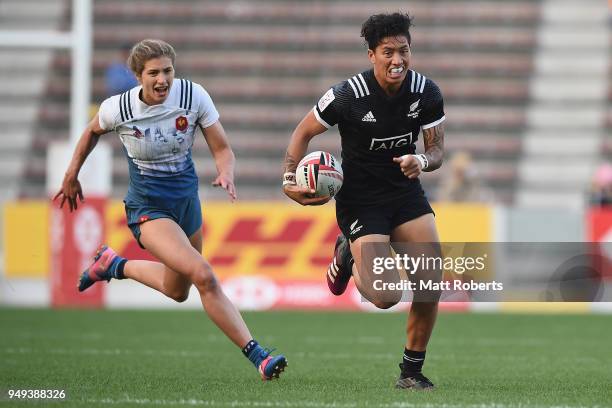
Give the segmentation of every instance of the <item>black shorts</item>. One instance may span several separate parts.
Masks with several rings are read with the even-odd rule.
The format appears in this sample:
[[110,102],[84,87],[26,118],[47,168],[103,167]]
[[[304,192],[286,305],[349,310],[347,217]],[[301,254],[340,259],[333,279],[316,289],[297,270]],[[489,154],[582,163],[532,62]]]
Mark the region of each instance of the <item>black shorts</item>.
[[420,189],[409,196],[390,202],[368,206],[348,205],[345,203],[336,202],[336,216],[339,227],[344,235],[352,242],[363,236],[372,234],[391,235],[391,231],[398,226],[404,223],[412,220],[429,213],[435,214],[428,201],[423,190]]

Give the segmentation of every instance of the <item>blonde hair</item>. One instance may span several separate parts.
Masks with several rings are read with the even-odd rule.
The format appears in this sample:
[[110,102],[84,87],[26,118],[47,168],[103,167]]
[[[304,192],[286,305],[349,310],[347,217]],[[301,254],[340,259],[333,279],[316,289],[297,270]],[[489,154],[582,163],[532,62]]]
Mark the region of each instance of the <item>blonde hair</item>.
[[174,48],[169,44],[164,41],[156,39],[145,39],[134,45],[127,60],[128,65],[134,74],[140,76],[144,68],[146,62],[151,59],[163,57],[167,57],[171,59],[173,66],[176,56]]

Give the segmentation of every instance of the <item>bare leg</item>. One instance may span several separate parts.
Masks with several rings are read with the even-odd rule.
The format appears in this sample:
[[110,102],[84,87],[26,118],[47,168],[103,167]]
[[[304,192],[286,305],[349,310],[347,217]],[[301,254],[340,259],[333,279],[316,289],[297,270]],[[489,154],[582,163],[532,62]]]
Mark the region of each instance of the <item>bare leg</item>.
[[191,282],[187,279],[158,262],[142,260],[129,260],[125,266],[124,273],[125,277],[135,280],[179,302],[186,300],[188,295],[189,289]]
[[[433,330],[437,316],[438,308],[438,301],[412,302],[408,319],[406,348],[410,350],[419,351],[425,351]],[[392,238],[394,242],[409,242],[438,243],[439,241],[434,218],[432,214],[427,214],[405,223],[395,228],[392,233]]]
[[371,267],[374,257],[389,257],[391,253],[389,243],[389,235],[371,234],[359,238],[350,244],[351,253],[354,260],[353,270],[352,271],[356,286],[360,293],[369,301],[377,307],[381,309],[386,309],[398,303],[401,299],[401,291],[376,290],[374,280],[380,280],[386,283],[396,282],[400,279],[397,269],[387,270],[380,275],[374,274]]
[[[253,338],[240,314],[236,308],[224,294],[214,275],[212,268],[176,223],[170,219],[162,218],[142,223],[141,228],[141,241],[148,251],[161,261],[165,267],[164,275],[158,263],[150,262],[146,264],[132,261],[125,264],[136,263],[128,273],[145,281],[147,285],[159,290],[161,277],[163,277],[162,288],[175,278],[170,272],[180,275],[181,279],[192,282],[199,291],[202,303],[207,313],[216,325],[238,346],[242,348]],[[143,277],[149,270],[155,277],[147,278]]]
[[[125,277],[135,280],[179,302],[183,302],[188,298],[189,290],[192,284],[188,277],[183,276],[167,267],[159,262],[140,260],[129,260],[125,266],[124,273]],[[200,253],[202,252],[202,232],[198,229],[189,239],[191,246]]]
[[406,348],[410,350],[419,351],[425,351],[433,330],[437,316],[438,307],[438,303],[420,302],[411,305],[407,326],[407,335]]

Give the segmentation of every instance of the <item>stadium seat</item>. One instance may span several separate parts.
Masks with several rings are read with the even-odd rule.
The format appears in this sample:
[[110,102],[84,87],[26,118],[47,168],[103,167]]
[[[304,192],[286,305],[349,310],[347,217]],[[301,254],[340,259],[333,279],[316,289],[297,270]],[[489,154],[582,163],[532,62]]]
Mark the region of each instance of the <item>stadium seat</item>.
[[[281,198],[279,179],[285,149],[293,128],[329,86],[369,66],[359,32],[361,24],[368,15],[385,10],[405,9],[405,2],[387,1],[381,3],[361,2],[357,8],[353,2],[283,2],[268,0],[234,3],[212,1],[202,5],[194,0],[163,4],[138,1],[95,1],[92,100],[98,104],[105,98],[104,71],[109,61],[118,58],[122,44],[153,36],[172,42],[177,51],[177,77],[187,77],[204,85],[214,99],[238,159],[237,184],[242,191],[241,198]],[[522,134],[526,124],[526,108],[529,97],[528,80],[534,69],[534,52],[540,13],[540,2],[520,0],[471,2],[467,0],[434,2],[422,0],[409,4],[416,23],[413,33],[413,68],[437,81],[444,93],[447,118],[447,152],[462,150],[472,153],[484,179],[501,201],[512,202],[515,184],[513,179],[522,148]],[[40,160],[28,161],[22,196],[43,194],[45,149],[49,142],[67,137],[70,72],[70,55],[58,50],[54,57],[32,147],[32,155]],[[124,194],[128,176],[121,146],[117,138],[111,136],[115,159],[113,192],[118,198]],[[194,149],[194,159],[203,183],[210,181],[214,171],[208,151],[200,138]],[[335,129],[332,134],[315,139],[311,147],[339,153],[339,138]],[[427,188],[434,195],[440,175],[435,173],[423,179]]]

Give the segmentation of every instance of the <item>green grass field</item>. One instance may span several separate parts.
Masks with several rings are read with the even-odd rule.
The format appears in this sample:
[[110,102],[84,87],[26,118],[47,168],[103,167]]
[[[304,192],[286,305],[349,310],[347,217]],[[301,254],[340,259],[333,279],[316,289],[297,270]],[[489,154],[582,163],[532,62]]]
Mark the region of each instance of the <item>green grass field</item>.
[[[405,314],[326,313],[286,312],[245,313],[245,319],[260,342],[276,347],[287,355],[290,365],[279,381],[263,383],[254,368],[202,313],[179,311],[67,311],[0,309],[0,406],[133,407],[156,406],[253,407],[403,407],[454,408],[603,407],[612,405],[612,317],[602,315],[549,315],[441,314],[429,349],[425,372],[439,388],[433,392],[421,394],[393,389],[403,348]],[[66,401],[42,402],[7,400],[7,389],[65,389]]]

